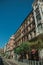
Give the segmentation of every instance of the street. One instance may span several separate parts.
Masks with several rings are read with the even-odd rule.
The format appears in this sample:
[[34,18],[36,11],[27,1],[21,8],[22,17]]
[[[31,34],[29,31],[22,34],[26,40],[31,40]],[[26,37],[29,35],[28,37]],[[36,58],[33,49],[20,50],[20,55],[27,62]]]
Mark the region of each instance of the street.
[[10,61],[8,61],[5,59],[1,57],[0,58],[0,65],[16,65],[16,64]]

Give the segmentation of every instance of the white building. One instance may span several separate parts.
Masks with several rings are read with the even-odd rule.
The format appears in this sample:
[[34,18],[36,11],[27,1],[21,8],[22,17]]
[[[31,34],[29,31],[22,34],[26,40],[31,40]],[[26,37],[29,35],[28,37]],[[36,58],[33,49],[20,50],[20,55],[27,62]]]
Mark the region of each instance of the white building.
[[35,0],[33,4],[33,11],[35,20],[36,28],[36,35],[42,34],[43,32],[43,0]]

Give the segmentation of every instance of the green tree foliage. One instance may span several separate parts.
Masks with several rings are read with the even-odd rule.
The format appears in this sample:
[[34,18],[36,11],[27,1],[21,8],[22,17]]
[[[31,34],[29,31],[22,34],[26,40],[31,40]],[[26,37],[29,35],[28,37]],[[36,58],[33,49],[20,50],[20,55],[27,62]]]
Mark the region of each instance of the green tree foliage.
[[14,49],[14,53],[21,54],[29,52],[34,48],[34,49],[38,49],[38,50],[42,48],[43,48],[43,41],[40,39],[36,40],[38,41],[32,42],[24,42],[21,44],[20,45],[20,46]]
[[30,51],[29,50],[29,43],[27,42],[22,43],[19,47],[18,47],[14,49],[14,52],[18,54],[22,54],[22,53]]
[[43,47],[43,40],[42,39],[38,39],[36,43],[37,43],[36,49],[37,48],[38,49],[42,49]]

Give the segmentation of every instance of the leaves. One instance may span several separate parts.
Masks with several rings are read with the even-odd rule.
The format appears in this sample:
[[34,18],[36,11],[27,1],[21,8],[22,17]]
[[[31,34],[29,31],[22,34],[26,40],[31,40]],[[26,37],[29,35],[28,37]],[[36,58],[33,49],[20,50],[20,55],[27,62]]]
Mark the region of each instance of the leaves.
[[19,46],[21,47],[18,47],[15,49],[14,50],[15,53],[20,54],[24,53],[25,52],[29,51],[29,44],[26,42],[23,43]]
[[30,51],[29,52],[34,48],[34,49],[38,49],[38,50],[42,48],[43,48],[43,41],[40,39],[36,40],[38,41],[32,42],[24,42],[21,44],[20,45],[20,46],[14,49],[14,52],[18,54],[28,53],[26,52]]

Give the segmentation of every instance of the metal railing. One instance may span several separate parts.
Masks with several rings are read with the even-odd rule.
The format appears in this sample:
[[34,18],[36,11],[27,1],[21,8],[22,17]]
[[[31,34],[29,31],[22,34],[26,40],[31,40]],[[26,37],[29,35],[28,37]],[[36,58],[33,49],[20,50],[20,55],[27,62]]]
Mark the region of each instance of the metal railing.
[[43,65],[43,60],[35,61],[37,60],[23,60],[23,63],[27,63],[27,65]]

